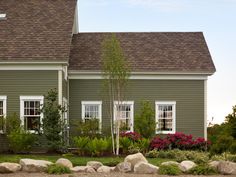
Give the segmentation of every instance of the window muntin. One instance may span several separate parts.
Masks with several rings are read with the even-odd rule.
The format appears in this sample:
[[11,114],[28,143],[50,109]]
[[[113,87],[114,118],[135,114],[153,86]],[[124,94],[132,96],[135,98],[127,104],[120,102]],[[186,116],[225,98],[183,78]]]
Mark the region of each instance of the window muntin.
[[26,130],[30,132],[36,132],[40,130],[40,125],[42,122],[43,115],[40,111],[41,108],[43,104],[43,96],[22,96],[20,97],[21,105],[21,112],[20,110],[21,118],[21,122]]
[[176,102],[156,102],[156,117],[157,129],[157,133],[175,133],[175,118],[176,112],[175,108],[176,106]]
[[92,119],[98,119],[99,123],[99,125],[98,129],[101,129],[102,113],[102,101],[82,101],[82,120],[86,122],[87,121],[88,121]]
[[117,103],[119,102],[115,101],[114,106],[114,115],[115,121],[119,120],[120,122],[120,130],[123,131],[133,131],[133,104],[135,104],[131,101],[127,102],[123,102],[119,104]]
[[0,133],[3,133],[5,129],[5,120],[4,120],[6,116],[6,101],[7,97],[5,96],[0,96]]

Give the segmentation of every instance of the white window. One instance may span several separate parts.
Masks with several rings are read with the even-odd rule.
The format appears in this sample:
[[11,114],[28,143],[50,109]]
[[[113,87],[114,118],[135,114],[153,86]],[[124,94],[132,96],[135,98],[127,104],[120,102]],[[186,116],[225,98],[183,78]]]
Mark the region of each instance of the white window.
[[43,105],[44,97],[42,96],[20,96],[20,112],[21,122],[25,129],[26,130],[33,133],[37,132],[40,128],[40,126],[42,122],[43,117],[43,113],[40,112],[40,108],[41,109]]
[[176,118],[176,102],[174,101],[169,102],[161,101],[157,101],[156,103],[155,101],[156,114],[157,132],[158,133],[168,134],[169,133],[175,133],[176,129],[176,124],[175,126]]
[[6,116],[6,103],[7,97],[5,96],[0,96],[0,133],[3,133],[5,129],[5,124],[4,121],[5,123],[4,119]]
[[82,120],[86,122],[87,121],[91,120],[92,119],[98,119],[99,123],[99,127],[97,127],[101,130],[102,114],[102,101],[83,101],[81,102],[82,106]]
[[134,108],[134,102],[132,101],[124,101],[120,103],[117,102],[119,101],[115,101],[114,104],[114,114],[115,124],[119,119],[120,123],[120,130],[123,131],[133,131],[133,126]]

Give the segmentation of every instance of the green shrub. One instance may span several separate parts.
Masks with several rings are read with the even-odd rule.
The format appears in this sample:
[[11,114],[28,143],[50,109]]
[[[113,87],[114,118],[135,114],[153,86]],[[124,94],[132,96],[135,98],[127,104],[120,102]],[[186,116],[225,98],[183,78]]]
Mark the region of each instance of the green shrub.
[[214,168],[209,166],[205,164],[203,165],[199,165],[191,169],[190,169],[188,173],[195,175],[210,175],[217,174],[216,168],[215,170]]
[[15,131],[11,131],[9,135],[7,135],[9,143],[10,148],[13,152],[17,153],[24,152],[24,153],[29,152],[36,140],[36,135],[30,133],[23,130],[17,130]]
[[128,150],[129,154],[134,154],[140,152],[141,150],[137,143],[135,143],[131,145]]
[[154,150],[152,150],[146,153],[145,156],[149,158],[157,158],[158,156],[158,152],[155,148]]
[[88,142],[89,144],[90,138],[88,137],[74,137],[73,139],[76,147],[78,148],[78,154],[80,155],[84,155],[86,154],[87,146]]
[[226,153],[223,153],[219,155],[215,155],[211,157],[211,160],[216,160],[217,161],[221,160],[228,161],[236,162],[236,154],[233,154],[225,152]]
[[109,143],[109,139],[105,138],[93,138],[95,139],[90,139],[90,140],[87,145],[86,148],[86,149],[89,154],[89,155],[94,156],[100,156],[104,154],[105,152],[109,152],[110,151],[109,146],[110,148]]
[[55,164],[48,166],[48,168],[46,170],[47,173],[50,174],[66,174],[71,173],[71,170],[67,167],[60,165]]
[[6,117],[5,123],[6,125],[6,133],[9,134],[13,131],[15,131],[21,129],[20,124],[21,126],[21,121],[19,116],[15,113],[12,114]]
[[132,140],[129,139],[131,138],[125,137],[120,137],[120,141],[119,144],[120,142],[120,147],[121,149],[123,154],[127,154],[130,146],[133,144]]
[[229,150],[229,149],[234,141],[234,138],[232,136],[222,135],[223,136],[219,136],[216,141],[216,143],[211,146],[210,151],[211,154],[220,154],[224,152],[228,152]]
[[149,149],[150,143],[150,139],[146,138],[141,138],[143,139],[138,140],[136,143],[140,150],[140,152],[145,153],[147,153]]
[[166,175],[180,175],[181,173],[181,171],[177,165],[161,165],[159,169],[159,174]]
[[[155,118],[155,113],[153,108],[152,107],[150,102],[148,101],[145,101],[141,102],[141,109],[139,115],[135,117],[135,131],[137,131],[142,137],[147,138],[152,138],[155,134],[156,127]],[[144,127],[148,127],[149,128],[144,128]]]
[[236,138],[231,145],[229,149],[230,153],[235,154],[236,154]]

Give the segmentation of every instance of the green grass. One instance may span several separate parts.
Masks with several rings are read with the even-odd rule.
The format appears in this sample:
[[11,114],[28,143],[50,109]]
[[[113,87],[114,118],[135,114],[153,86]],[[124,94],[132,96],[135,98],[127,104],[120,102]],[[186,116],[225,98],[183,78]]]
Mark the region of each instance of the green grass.
[[[125,159],[122,157],[86,157],[74,156],[64,157],[61,155],[22,155],[4,154],[0,154],[0,163],[3,162],[13,162],[18,163],[20,159],[25,158],[35,159],[40,160],[46,160],[50,161],[54,163],[57,159],[62,158],[66,158],[70,160],[73,164],[74,166],[78,166],[87,165],[85,164],[89,161],[97,161],[101,162],[105,165],[112,166],[114,166],[120,162],[121,162]],[[147,159],[151,164],[159,166],[162,162],[173,160],[174,159],[169,159],[151,158],[147,158]]]

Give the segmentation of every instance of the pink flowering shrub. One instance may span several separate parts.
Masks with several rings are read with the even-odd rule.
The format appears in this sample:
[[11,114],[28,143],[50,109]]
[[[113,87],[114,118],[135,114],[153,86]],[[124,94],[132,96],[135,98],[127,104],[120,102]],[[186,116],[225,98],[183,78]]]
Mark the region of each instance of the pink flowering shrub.
[[133,141],[137,141],[142,139],[140,134],[136,132],[121,132],[120,135],[120,137],[126,137]]
[[172,149],[191,150],[205,150],[210,144],[210,142],[205,140],[204,138],[199,138],[193,139],[192,135],[185,135],[187,134],[176,132],[178,133],[172,134],[168,134],[166,137],[162,138],[158,136],[154,137],[151,141],[150,145],[151,149],[165,150],[166,149]]

